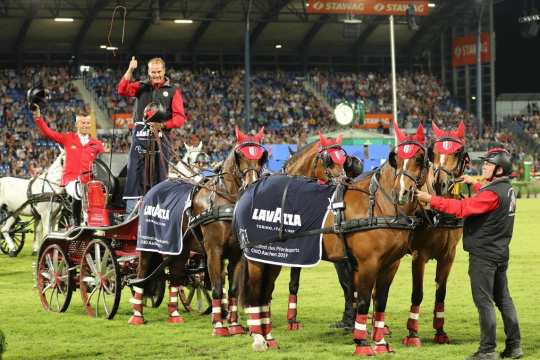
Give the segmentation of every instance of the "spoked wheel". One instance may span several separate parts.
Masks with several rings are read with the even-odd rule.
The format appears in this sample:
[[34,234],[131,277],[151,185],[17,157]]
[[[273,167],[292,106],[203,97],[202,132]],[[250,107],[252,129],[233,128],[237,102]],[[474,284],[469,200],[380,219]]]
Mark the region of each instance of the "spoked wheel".
[[42,305],[47,310],[55,312],[64,312],[68,307],[70,303],[74,286],[73,280],[70,275],[70,263],[61,247],[57,243],[47,247],[43,252],[39,259],[37,273],[37,287]]
[[120,272],[116,257],[110,245],[106,242],[100,239],[93,239],[87,246],[83,254],[80,269],[80,280],[79,285],[83,304],[89,316],[112,319],[118,310],[121,294],[121,283]]
[[183,289],[187,290],[187,294],[183,292],[180,292],[180,299],[186,311],[191,312],[196,311],[202,315],[210,314],[212,310],[212,301],[211,294],[205,283],[205,276],[204,271],[200,273],[196,273],[189,276],[189,284]]
[[[5,254],[14,257],[18,255],[24,246],[26,232],[23,226],[18,225],[21,221],[20,217],[17,217],[14,225],[9,233],[10,236],[15,246],[15,249],[10,249],[8,242],[4,238],[2,234],[0,234],[0,251]],[[2,218],[4,214],[0,214],[0,218]],[[0,224],[4,223],[0,220]]]

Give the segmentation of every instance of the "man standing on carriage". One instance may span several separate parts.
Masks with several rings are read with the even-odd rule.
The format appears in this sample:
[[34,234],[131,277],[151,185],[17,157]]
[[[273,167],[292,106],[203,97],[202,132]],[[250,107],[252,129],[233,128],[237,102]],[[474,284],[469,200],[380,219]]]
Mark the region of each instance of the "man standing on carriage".
[[90,137],[90,130],[91,126],[89,116],[76,116],[76,132],[66,132],[62,133],[50,129],[43,118],[39,105],[31,103],[33,116],[35,123],[43,135],[63,146],[65,153],[65,162],[61,185],[64,186],[67,193],[72,199],[72,219],[74,227],[81,225],[81,201],[83,193],[81,186],[89,181],[89,173],[91,170],[93,162],[100,153],[104,152],[104,147],[101,141]]
[[126,201],[126,213],[130,214],[138,200],[154,185],[166,179],[168,172],[169,160],[171,148],[169,136],[170,129],[179,128],[185,123],[186,119],[181,91],[171,83],[165,75],[165,62],[160,58],[153,58],[148,63],[148,79],[144,81],[132,81],[133,72],[138,66],[137,60],[133,56],[128,68],[118,85],[117,89],[119,95],[127,97],[135,97],[136,101],[133,110],[133,121],[134,125],[132,142],[129,154],[127,176],[124,197]]
[[469,252],[469,274],[473,299],[479,313],[481,331],[480,348],[466,360],[486,360],[497,359],[496,348],[496,316],[493,303],[495,303],[502,315],[506,337],[506,346],[500,357],[517,359],[523,356],[520,345],[520,331],[516,310],[508,288],[507,273],[509,258],[509,244],[512,237],[516,205],[516,198],[509,177],[512,170],[511,155],[504,148],[493,148],[483,157],[482,176],[486,183],[482,186],[469,176],[463,176],[463,182],[474,186],[477,193],[472,197],[461,200],[449,199],[431,195],[427,192],[417,191],[417,197],[421,202],[428,203],[432,209],[465,219],[463,231],[463,244],[465,251]]

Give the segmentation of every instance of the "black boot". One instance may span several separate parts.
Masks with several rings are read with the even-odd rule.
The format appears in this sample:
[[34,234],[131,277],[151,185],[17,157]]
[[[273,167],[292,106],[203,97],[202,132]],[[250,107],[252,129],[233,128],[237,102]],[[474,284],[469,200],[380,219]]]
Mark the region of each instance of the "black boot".
[[76,227],[77,227],[81,225],[81,213],[82,207],[81,200],[78,200],[74,198],[72,198],[71,206],[72,214],[71,212],[72,225]]
[[344,261],[340,262],[334,263],[340,284],[343,290],[345,301],[345,306],[341,321],[335,323],[331,327],[337,328],[341,328],[347,330],[353,330],[354,325],[356,310],[354,306],[354,283],[353,285],[351,266],[348,261]]

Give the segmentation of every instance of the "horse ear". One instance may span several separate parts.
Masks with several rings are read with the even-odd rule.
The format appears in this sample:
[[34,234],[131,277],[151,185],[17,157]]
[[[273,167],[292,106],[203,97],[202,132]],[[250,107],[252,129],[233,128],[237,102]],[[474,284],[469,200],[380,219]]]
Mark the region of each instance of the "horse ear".
[[416,136],[415,136],[417,141],[422,144],[424,144],[425,140],[424,132],[424,128],[422,123],[421,122],[417,129]]
[[396,153],[393,149],[389,154],[388,157],[388,161],[390,165],[391,166],[396,169],[397,168],[397,164]]
[[395,135],[397,145],[406,139],[406,135],[401,131],[396,121],[394,120],[393,119],[393,124]]
[[458,128],[455,132],[454,131],[455,136],[461,139],[463,139],[465,135],[465,126],[463,120],[459,123]]
[[319,131],[320,141],[320,146],[323,147],[323,146],[327,146],[327,140],[321,131],[320,133]]
[[237,143],[241,143],[245,141],[246,136],[236,125],[235,130],[235,132]]
[[444,131],[442,131],[436,124],[434,120],[432,123],[432,129],[435,135],[435,137],[439,138],[444,136]]
[[263,138],[264,138],[264,127],[262,127],[259,131],[254,137],[254,140],[258,143],[260,144],[261,143]]
[[336,141],[336,143],[341,145],[343,140],[343,134],[341,133],[337,136]]
[[201,151],[203,146],[202,140],[201,140],[196,149],[197,151]]

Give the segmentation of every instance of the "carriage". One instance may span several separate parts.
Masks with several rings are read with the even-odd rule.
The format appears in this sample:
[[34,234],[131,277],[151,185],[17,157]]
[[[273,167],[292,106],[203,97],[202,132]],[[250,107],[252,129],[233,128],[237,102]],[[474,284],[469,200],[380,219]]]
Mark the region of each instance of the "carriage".
[[[90,316],[112,319],[118,310],[123,287],[130,286],[130,281],[136,278],[139,256],[136,245],[138,222],[137,210],[130,214],[125,214],[122,203],[123,185],[125,181],[125,163],[113,172],[101,158],[94,161],[91,177],[85,188],[85,226],[61,226],[46,235],[39,249],[36,275],[38,292],[43,307],[47,310],[55,312],[63,312],[68,309],[74,290],[78,288],[86,311]],[[186,287],[187,293],[180,293],[180,299],[186,311],[198,311],[204,315],[210,312],[210,299],[207,273],[203,258],[200,254],[193,253],[186,265],[187,281]],[[153,307],[159,307],[164,297],[167,274],[164,271],[145,285],[146,295],[145,301]]]

